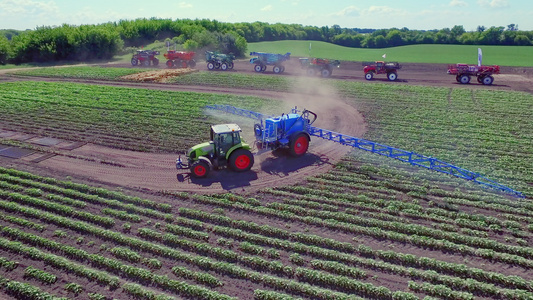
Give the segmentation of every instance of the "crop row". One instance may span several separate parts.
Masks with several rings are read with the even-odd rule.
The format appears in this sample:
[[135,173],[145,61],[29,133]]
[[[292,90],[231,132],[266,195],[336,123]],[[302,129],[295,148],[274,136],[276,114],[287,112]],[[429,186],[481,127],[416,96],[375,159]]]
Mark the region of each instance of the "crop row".
[[39,288],[30,284],[7,279],[6,277],[0,276],[0,289],[4,290],[7,294],[12,296],[17,299],[34,300],[69,300],[65,297],[57,297],[48,293],[43,291]]
[[[285,290],[304,294],[321,299],[335,295],[341,299],[348,299],[348,295],[323,289],[302,283],[297,283],[290,280],[267,275],[257,272],[248,271],[231,264],[213,261],[206,257],[187,254],[168,247],[125,236],[123,234],[92,226],[90,224],[78,221],[72,221],[66,218],[39,211],[34,209],[24,207],[12,202],[6,203],[0,202],[0,206],[5,210],[21,213],[28,216],[40,218],[41,220],[74,230],[75,231],[93,235],[97,237],[155,254],[197,265],[202,268],[206,268],[224,274],[265,284],[272,287]],[[20,243],[12,243],[5,241],[7,246],[3,249],[14,249],[10,251],[18,253],[23,253],[20,247]],[[252,265],[257,260],[251,260]],[[176,290],[182,286],[175,286]]]
[[[200,297],[207,299],[230,299],[232,298],[204,288],[196,286],[170,279],[166,276],[154,274],[150,271],[145,269],[124,264],[114,259],[107,258],[101,255],[95,254],[90,254],[85,251],[59,243],[31,234],[25,233],[19,230],[6,227],[1,228],[2,234],[7,235],[12,238],[43,247],[49,250],[58,251],[65,255],[81,261],[87,260],[94,266],[105,269],[123,276],[142,282],[147,282],[159,285],[163,288],[170,289],[178,293],[189,296]],[[41,252],[34,248],[25,247],[19,243],[18,245],[22,252]],[[58,258],[59,256],[43,254],[45,257],[48,256]],[[117,286],[119,281],[113,281],[112,286]],[[6,242],[6,244],[11,244],[14,242]],[[74,265],[74,263],[69,264]]]
[[[8,168],[0,167],[0,173],[11,175],[11,177],[4,178],[4,176],[0,177],[9,181],[47,190],[52,192],[56,191],[60,193],[66,191],[71,191],[72,195],[78,197],[83,200],[88,200],[95,199],[95,195],[102,198],[108,198],[105,200],[117,200],[121,202],[133,204],[140,206],[154,209],[163,212],[170,212],[172,207],[168,204],[156,202],[154,201],[126,195],[122,193],[102,188],[93,187],[88,185],[67,181],[58,180],[54,178],[46,177],[41,176],[26,172]],[[73,193],[77,191],[79,193]]]
[[[21,179],[17,177],[3,174],[0,174],[0,180],[16,183],[41,189],[45,191],[57,193],[64,195],[59,197],[65,198],[65,196],[87,202],[117,208],[125,211],[156,218],[169,220],[173,220],[173,214],[165,213],[153,209],[140,207],[132,203],[126,204],[118,200],[103,198],[97,195],[92,195],[72,189],[58,187],[54,185],[26,179]],[[49,197],[50,200],[57,201],[56,197]],[[65,202],[63,199],[58,202]]]
[[[531,289],[532,284],[516,276],[506,276],[500,273],[490,272],[474,268],[468,268],[464,265],[445,262],[425,257],[417,257],[413,255],[405,255],[392,251],[374,251],[367,247],[362,246],[356,247],[349,243],[344,243],[308,234],[292,233],[265,225],[261,226],[254,226],[252,222],[241,221],[222,216],[184,208],[179,208],[180,215],[236,228],[232,229],[226,227],[214,226],[211,230],[215,233],[227,237],[249,241],[255,243],[266,245],[332,260],[338,260],[342,257],[347,257],[339,261],[344,263],[349,262],[371,268],[394,270],[399,274],[403,275],[407,273],[405,268],[396,266],[389,267],[389,265],[376,266],[377,261],[360,259],[348,254],[344,255],[338,251],[355,252],[364,255],[383,259],[398,264],[432,269],[468,278],[474,278],[479,280],[516,288]],[[307,246],[297,242],[309,243],[316,246]],[[315,247],[318,246],[331,248],[336,250],[331,250]],[[255,233],[247,233],[241,230],[251,231]]]
[[[378,227],[369,227],[333,220],[326,219],[313,216],[302,216],[292,212],[263,207],[254,207],[246,204],[240,203],[235,204],[228,201],[220,200],[205,196],[195,195],[192,198],[196,201],[202,203],[235,208],[241,210],[252,212],[262,215],[279,218],[285,220],[295,221],[310,225],[314,225],[342,231],[350,233],[362,234],[367,236],[412,244],[417,246],[443,250],[482,257],[487,259],[529,267],[533,266],[533,261],[520,256],[506,253],[502,253],[489,249],[478,249],[460,244],[424,236],[413,235],[386,230],[381,229],[380,226],[387,227],[387,222],[380,222],[384,225],[378,225]],[[472,238],[471,244],[477,242],[479,238],[471,237],[464,237],[464,239]],[[509,246],[509,249],[522,249],[521,247]],[[529,248],[524,248],[526,254]]]

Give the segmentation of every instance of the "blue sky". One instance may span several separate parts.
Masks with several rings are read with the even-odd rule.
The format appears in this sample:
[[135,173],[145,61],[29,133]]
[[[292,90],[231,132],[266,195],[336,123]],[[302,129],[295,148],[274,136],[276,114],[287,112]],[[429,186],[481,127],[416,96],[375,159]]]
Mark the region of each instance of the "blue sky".
[[450,28],[456,25],[463,25],[467,31],[475,30],[479,24],[487,27],[517,24],[520,30],[533,30],[533,0],[442,0],[428,1],[400,0],[285,0],[259,1],[213,0],[176,0],[172,1],[120,0],[91,0],[87,1],[65,0],[0,0],[0,29],[34,29],[38,26],[59,26],[66,23],[71,25],[90,24],[97,24],[124,19],[149,18],[153,17],[171,19],[215,19],[222,22],[251,22],[258,21],[272,23],[291,23],[316,26],[331,26],[336,24],[347,28],[390,28],[394,27],[424,30]]

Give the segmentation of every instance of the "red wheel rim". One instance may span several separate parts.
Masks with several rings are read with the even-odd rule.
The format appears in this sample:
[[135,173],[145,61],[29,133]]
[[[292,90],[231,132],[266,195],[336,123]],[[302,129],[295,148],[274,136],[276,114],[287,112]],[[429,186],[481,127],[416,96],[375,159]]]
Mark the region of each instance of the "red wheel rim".
[[299,155],[303,154],[307,151],[308,145],[308,141],[306,137],[304,136],[300,136],[296,141],[294,146],[294,150],[295,154]]
[[199,177],[200,177],[205,175],[207,171],[205,167],[201,165],[197,165],[199,166],[195,166],[194,171],[195,175]]
[[235,163],[236,168],[240,169],[241,170],[246,169],[250,164],[250,158],[246,155],[242,154],[244,155],[240,155],[236,158]]

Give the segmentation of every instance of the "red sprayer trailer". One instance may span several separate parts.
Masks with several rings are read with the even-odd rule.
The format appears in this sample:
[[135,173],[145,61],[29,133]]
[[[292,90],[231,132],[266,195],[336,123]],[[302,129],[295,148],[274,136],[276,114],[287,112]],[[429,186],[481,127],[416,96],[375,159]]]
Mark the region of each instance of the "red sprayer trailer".
[[164,56],[167,60],[166,64],[168,68],[188,68],[186,67],[194,68],[196,64],[195,59],[194,61],[195,52],[189,52],[172,50],[168,50],[164,55]]
[[471,65],[458,63],[458,64],[449,66],[447,73],[456,76],[456,81],[462,84],[467,84],[470,82],[471,76],[477,77],[477,81],[485,85],[491,85],[495,79],[492,75],[500,73],[500,67],[497,65],[489,66],[485,66]]

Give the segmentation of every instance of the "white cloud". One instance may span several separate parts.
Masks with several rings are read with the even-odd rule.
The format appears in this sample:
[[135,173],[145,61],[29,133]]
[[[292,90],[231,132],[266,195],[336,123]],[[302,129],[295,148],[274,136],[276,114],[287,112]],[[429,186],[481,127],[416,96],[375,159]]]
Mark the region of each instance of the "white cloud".
[[262,11],[272,11],[273,7],[272,5],[268,5],[260,9]]
[[52,15],[58,13],[59,9],[54,1],[45,2],[41,1],[23,0],[4,0],[0,2],[0,16],[9,16],[16,15],[24,17],[33,16],[39,16]]
[[180,2],[178,6],[178,7],[182,9],[187,8],[192,8],[193,6],[192,4],[184,2]]
[[453,7],[465,7],[469,5],[464,1],[462,0],[452,0],[449,5]]
[[348,6],[339,11],[335,13],[330,14],[330,16],[337,16],[341,17],[352,16],[359,16],[360,14],[360,10],[358,7],[354,6]]
[[509,7],[510,5],[508,0],[478,0],[478,4],[483,7],[496,8],[502,8]]

